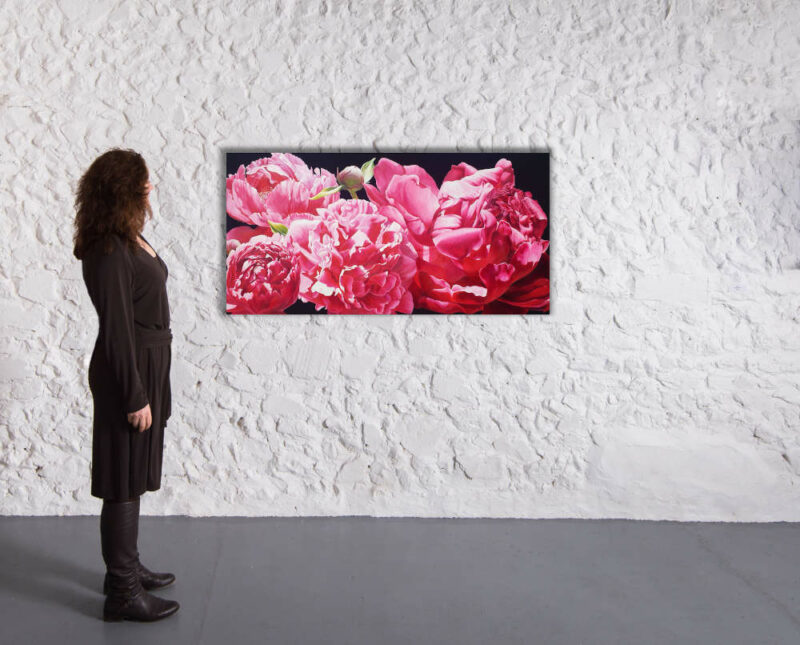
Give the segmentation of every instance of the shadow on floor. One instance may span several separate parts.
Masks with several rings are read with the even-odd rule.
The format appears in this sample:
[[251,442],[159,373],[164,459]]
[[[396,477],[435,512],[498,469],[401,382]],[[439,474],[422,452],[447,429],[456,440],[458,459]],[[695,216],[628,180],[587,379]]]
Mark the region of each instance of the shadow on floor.
[[82,564],[70,560],[66,554],[74,551],[71,545],[65,545],[64,555],[0,534],[0,590],[12,597],[21,594],[43,604],[53,604],[68,608],[90,617],[100,617],[102,610],[102,568],[91,569]]

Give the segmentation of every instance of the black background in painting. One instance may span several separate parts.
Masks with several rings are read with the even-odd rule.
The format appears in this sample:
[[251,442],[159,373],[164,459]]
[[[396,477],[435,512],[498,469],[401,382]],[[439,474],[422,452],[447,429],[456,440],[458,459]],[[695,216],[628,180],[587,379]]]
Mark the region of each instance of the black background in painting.
[[[348,165],[360,166],[371,158],[375,157],[375,165],[383,156],[403,165],[415,164],[424,168],[439,186],[452,166],[465,162],[479,170],[494,167],[498,160],[504,158],[511,162],[514,171],[516,187],[530,192],[533,199],[537,200],[548,217],[548,224],[543,234],[543,239],[549,239],[549,233],[551,216],[549,204],[550,183],[549,174],[549,153],[473,153],[449,152],[376,152],[372,151],[356,152],[298,152],[282,150],[266,152],[226,152],[226,177],[236,173],[240,165],[246,166],[253,161],[269,156],[275,152],[289,152],[299,157],[311,168],[323,168],[334,174]],[[285,314],[328,314],[325,310],[316,311],[314,303],[305,303],[300,300],[285,310]],[[245,224],[232,218],[226,212],[226,231]],[[412,314],[435,314],[428,310],[414,308]],[[350,198],[345,190],[339,194],[344,198]],[[359,197],[366,199],[366,193],[360,190]],[[531,315],[543,313],[532,311]],[[374,178],[370,183],[375,184]]]

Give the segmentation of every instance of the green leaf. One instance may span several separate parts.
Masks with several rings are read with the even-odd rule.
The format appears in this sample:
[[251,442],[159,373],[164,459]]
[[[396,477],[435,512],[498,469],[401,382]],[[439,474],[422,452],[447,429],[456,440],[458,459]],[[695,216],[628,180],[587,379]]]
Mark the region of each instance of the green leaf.
[[273,232],[278,233],[285,236],[288,232],[288,228],[285,224],[277,223],[267,220]]
[[368,183],[373,177],[373,171],[375,158],[373,158],[363,164],[361,168],[363,179],[364,184]]
[[321,198],[325,196],[333,193],[338,192],[344,187],[338,184],[337,186],[325,188],[315,195],[309,199],[313,200]]

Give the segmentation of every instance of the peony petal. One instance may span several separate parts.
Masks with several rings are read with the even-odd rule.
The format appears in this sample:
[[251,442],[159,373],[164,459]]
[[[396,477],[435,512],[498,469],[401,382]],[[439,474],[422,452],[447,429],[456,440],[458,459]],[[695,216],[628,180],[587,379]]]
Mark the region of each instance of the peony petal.
[[451,165],[451,168],[445,176],[443,182],[456,181],[473,174],[477,172],[477,169],[471,165],[465,162],[461,162],[456,165]]
[[389,204],[396,207],[413,222],[420,221],[426,229],[432,224],[434,216],[439,207],[438,192],[422,184],[420,178],[415,175],[396,175],[392,179],[384,194]]
[[549,294],[550,290],[549,279],[549,255],[544,253],[535,269],[525,277],[514,282],[509,288],[499,299],[503,303],[519,307],[533,308],[537,310],[549,310]]
[[414,306],[412,294],[409,290],[404,291],[404,292],[399,305],[397,307],[396,311],[400,313],[409,314],[413,313]]
[[300,218],[310,218],[314,216],[309,203],[310,194],[307,188],[301,183],[294,181],[283,181],[264,198],[265,209],[274,221],[288,225],[290,221]]
[[237,226],[226,232],[226,241],[236,240],[241,243],[248,242],[253,236],[260,235],[272,236],[272,228],[265,227]]
[[374,167],[374,173],[377,189],[383,192],[387,190],[393,178],[397,176],[415,176],[419,179],[418,184],[437,194],[439,189],[432,177],[424,169],[417,165],[410,165],[404,166],[383,156]]
[[371,184],[365,184],[364,188],[370,201],[378,206],[384,206],[388,204],[388,202],[384,196],[383,192],[376,187]]
[[236,174],[228,177],[226,181],[226,212],[234,219],[250,224],[262,225],[252,215],[264,211],[264,203],[256,190],[246,181],[244,165],[241,165]]
[[482,245],[484,240],[484,228],[461,228],[456,230],[450,231],[444,230],[434,235],[434,242],[436,247],[440,252],[449,257],[457,260],[463,258],[472,250]]

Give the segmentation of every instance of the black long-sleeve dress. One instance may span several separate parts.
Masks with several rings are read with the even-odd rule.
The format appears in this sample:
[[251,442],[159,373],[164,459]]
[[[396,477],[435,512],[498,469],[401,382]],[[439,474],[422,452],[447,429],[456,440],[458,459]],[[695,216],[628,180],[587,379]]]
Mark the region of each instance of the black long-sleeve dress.
[[[98,498],[121,500],[129,499],[160,488],[165,424],[171,413],[171,389],[170,385],[171,343],[170,316],[166,285],[168,267],[159,254],[155,258],[141,246],[133,253],[122,238],[114,234],[112,252],[104,254],[101,243],[95,243],[82,260],[83,278],[99,319],[99,330],[89,366],[89,383],[94,406],[91,479],[91,494]],[[152,425],[140,433],[127,419],[127,414],[141,409],[149,403],[152,411]]]

